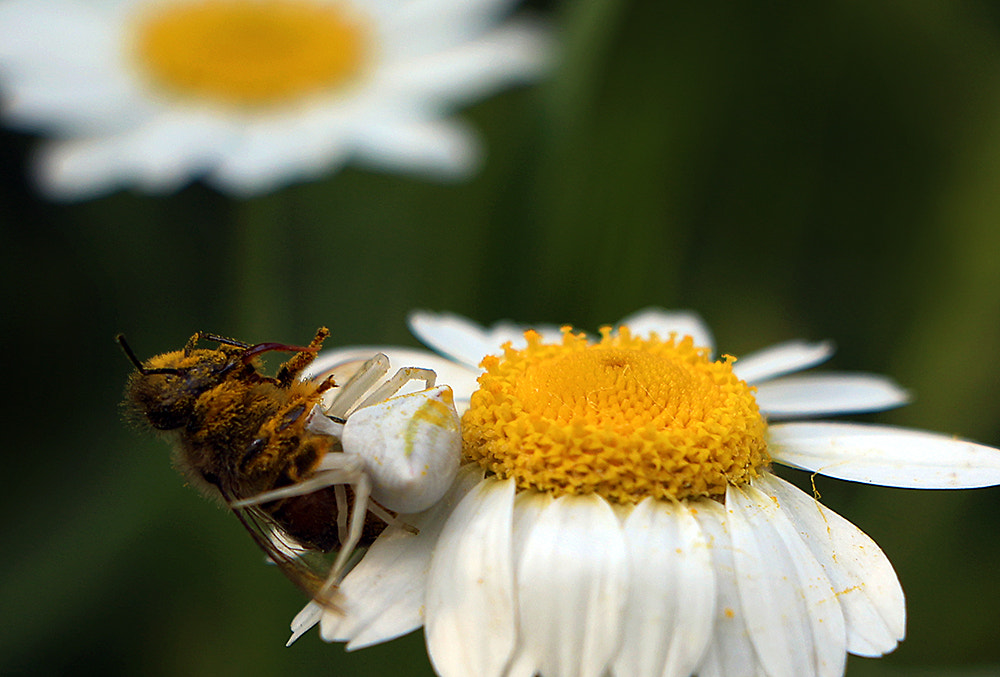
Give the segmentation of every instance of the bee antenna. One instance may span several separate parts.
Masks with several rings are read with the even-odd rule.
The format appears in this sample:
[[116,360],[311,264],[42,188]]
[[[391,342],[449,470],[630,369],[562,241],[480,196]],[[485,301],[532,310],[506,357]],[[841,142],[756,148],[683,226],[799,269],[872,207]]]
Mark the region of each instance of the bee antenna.
[[179,370],[171,368],[155,369],[146,369],[126,341],[124,334],[120,333],[115,336],[116,342],[120,345],[127,357],[142,375],[161,374],[175,374],[179,375]]
[[250,344],[216,334],[203,332],[198,332],[197,338],[245,349],[251,347]]

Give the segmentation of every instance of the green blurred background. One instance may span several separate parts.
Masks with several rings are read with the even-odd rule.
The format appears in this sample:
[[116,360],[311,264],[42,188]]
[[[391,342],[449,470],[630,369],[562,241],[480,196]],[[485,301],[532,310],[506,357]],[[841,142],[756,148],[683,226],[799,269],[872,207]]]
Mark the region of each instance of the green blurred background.
[[[43,202],[23,176],[34,138],[5,131],[0,138],[0,205],[6,405],[2,502],[4,555],[0,561],[0,674],[270,675],[274,674],[431,675],[420,634],[354,654],[320,641],[314,631],[287,649],[288,622],[304,602],[297,590],[271,568],[231,515],[198,497],[171,468],[164,444],[124,425],[117,405],[130,368],[112,338],[122,330],[142,357],[177,348],[197,329],[258,341],[306,342],[320,323],[332,328],[331,344],[415,344],[405,328],[406,312],[415,307],[456,311],[486,324],[501,319],[573,323],[589,330],[647,305],[697,309],[713,327],[721,350],[738,355],[788,338],[836,339],[839,349],[831,367],[889,373],[917,394],[912,406],[865,419],[926,428],[1000,444],[1000,6],[983,2],[681,3],[658,0],[581,0],[534,4],[562,31],[564,58],[554,77],[539,86],[507,92],[460,113],[480,129],[489,153],[484,169],[467,183],[441,184],[354,169],[255,199],[236,202],[197,184],[162,199],[127,192],[71,206]],[[999,490],[918,493],[817,479],[824,501],[874,537],[895,564],[908,597],[909,637],[894,654],[878,661],[850,658],[848,675],[1000,675]]]

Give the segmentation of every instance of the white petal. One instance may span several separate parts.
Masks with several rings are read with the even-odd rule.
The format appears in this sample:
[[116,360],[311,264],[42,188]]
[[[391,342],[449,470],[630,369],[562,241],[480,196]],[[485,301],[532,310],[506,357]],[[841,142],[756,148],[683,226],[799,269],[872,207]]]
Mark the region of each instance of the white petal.
[[833,355],[835,348],[832,342],[827,341],[814,343],[796,340],[783,343],[740,357],[733,366],[734,373],[749,384],[756,384],[783,374],[794,372],[814,366],[827,360]]
[[688,677],[697,665],[711,636],[715,612],[715,578],[707,541],[697,522],[685,505],[647,499],[634,508],[625,520],[624,529],[630,565],[629,590],[623,625],[623,644],[613,665],[614,673],[620,677]]
[[546,677],[597,677],[605,673],[619,646],[621,629],[621,617],[627,591],[628,564],[623,533],[617,518],[606,500],[592,494],[585,496],[563,495],[545,508],[527,538],[516,573],[520,631],[524,654],[534,665],[535,670]]
[[840,479],[897,487],[931,489],[974,488],[1000,484],[1000,450],[944,435],[909,429],[875,425],[818,422],[777,424],[769,427],[771,456],[778,462]]
[[80,2],[6,0],[0,3],[0,74],[3,78],[5,116],[10,123],[26,128],[71,133],[105,131],[122,128],[136,108],[143,108],[142,97],[122,69],[119,54],[122,41],[119,28],[98,9]]
[[668,311],[658,308],[648,308],[636,312],[621,320],[618,324],[628,326],[632,335],[645,337],[655,332],[661,339],[667,339],[672,334],[676,334],[679,339],[685,336],[691,336],[696,347],[704,347],[714,351],[714,339],[710,330],[698,314],[691,311]]
[[[523,348],[526,344],[523,334],[528,327],[508,322],[498,323],[487,329],[461,316],[452,313],[417,310],[410,313],[408,323],[411,330],[422,342],[437,351],[467,366],[478,370],[479,364],[486,355],[502,355],[502,345],[510,341],[515,349]],[[529,327],[542,334],[545,342],[560,342],[561,333],[558,328],[550,325]]]
[[471,128],[456,120],[422,120],[409,118],[404,120],[373,121],[362,126],[351,140],[351,146],[359,162],[380,170],[393,170],[416,171],[438,179],[450,179],[466,177],[480,166],[482,153],[477,135]]
[[[523,556],[534,525],[539,521],[541,515],[545,510],[555,500],[550,493],[531,491],[516,492],[514,504],[513,531],[513,540],[514,562],[520,562]],[[530,653],[523,640],[523,629],[520,629],[521,639],[518,645],[517,650],[505,677],[535,677],[537,671],[535,657]],[[503,480],[514,484],[513,480]]]
[[78,199],[91,197],[127,184],[135,184],[150,192],[161,193],[172,191],[203,173],[222,156],[232,136],[231,123],[213,116],[173,111],[152,118],[122,133],[105,136],[81,137],[45,144],[38,153],[36,170],[43,189],[58,198]]
[[823,374],[791,376],[759,384],[755,397],[762,413],[771,418],[827,415],[879,411],[903,405],[909,401],[909,394],[888,377],[873,374],[853,373],[823,373]]
[[774,677],[807,677],[811,675],[834,677],[842,676],[846,657],[846,634],[843,616],[834,590],[822,568],[811,554],[778,504],[754,487],[747,485],[740,488],[730,486],[727,491],[726,502],[732,536],[740,597],[753,643],[768,674]]
[[714,500],[705,499],[697,501],[691,501],[690,505],[708,541],[716,578],[717,603],[715,608],[713,635],[703,660],[697,671],[700,677],[765,677],[763,669],[760,665],[756,650],[751,642],[739,596],[732,544],[725,509]]
[[394,2],[378,7],[381,2],[366,4],[366,9],[370,8],[379,13],[384,27],[384,49],[387,53],[387,57],[396,60],[405,60],[444,49],[474,39],[502,18],[503,14],[514,4],[514,0],[464,0],[460,3],[453,0],[409,0],[404,3]]
[[426,598],[427,614],[425,628],[428,650],[436,672],[444,677],[500,677],[515,647],[516,635],[513,571],[512,526],[514,483],[486,479],[469,493],[451,515],[440,537],[433,557]]
[[392,64],[379,75],[379,85],[423,99],[430,97],[451,105],[485,97],[513,82],[533,80],[543,73],[551,60],[551,37],[549,31],[534,23],[525,21],[508,23],[477,39],[415,59],[408,58]]
[[[320,379],[333,374],[337,383],[344,383],[370,358],[379,352],[387,355],[392,365],[425,368],[433,370],[437,376],[437,385],[451,385],[455,397],[456,407],[460,415],[467,408],[469,399],[478,386],[477,380],[480,370],[465,367],[455,362],[425,350],[388,346],[354,346],[323,351],[307,371],[307,378]],[[400,393],[414,392],[422,387],[422,382],[415,382],[402,389]]]
[[406,524],[418,528],[416,535],[397,527],[388,527],[339,586],[340,598],[336,601],[343,609],[342,613],[328,612],[322,617],[321,634],[326,641],[348,641],[348,651],[390,640],[416,629],[423,623],[425,592],[433,551],[447,518],[466,493],[482,480],[482,470],[476,464],[467,464],[460,471],[448,495],[431,509],[417,515],[401,515],[400,519]]
[[217,188],[241,196],[248,196],[272,190],[292,182],[313,179],[340,169],[351,159],[354,148],[349,144],[343,124],[336,120],[336,115],[315,113],[305,109],[298,111],[292,109],[277,119],[233,119],[231,123],[241,131],[207,174],[207,180]]
[[478,369],[479,363],[485,355],[499,354],[502,341],[496,343],[495,331],[492,335],[479,325],[461,316],[446,312],[437,313],[429,311],[417,310],[411,312],[408,317],[408,324],[411,331],[421,342],[433,349],[471,368]]
[[905,635],[905,599],[897,577],[889,561],[875,542],[847,520],[790,484],[773,475],[764,474],[753,482],[757,487],[776,498],[797,528],[802,538],[826,572],[842,606],[847,626],[847,648],[850,653],[866,656],[879,656],[892,650]]
[[310,601],[293,619],[290,625],[292,634],[285,646],[289,646],[296,641],[304,634],[313,627],[320,622],[325,610],[321,605],[314,601]]

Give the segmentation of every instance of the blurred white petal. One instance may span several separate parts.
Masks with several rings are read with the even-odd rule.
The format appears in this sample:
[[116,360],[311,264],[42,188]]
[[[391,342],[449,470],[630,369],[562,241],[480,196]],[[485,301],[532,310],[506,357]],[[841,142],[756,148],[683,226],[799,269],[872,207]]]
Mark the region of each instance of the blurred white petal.
[[397,170],[408,168],[445,178],[463,177],[476,169],[481,161],[480,143],[475,133],[468,127],[456,121],[426,120],[372,122],[359,129],[351,145],[359,154],[361,163],[380,169]]
[[408,58],[386,68],[380,76],[379,86],[387,87],[396,92],[407,92],[413,96],[445,101],[454,104],[479,99],[492,93],[507,83],[532,80],[544,73],[549,68],[553,50],[550,32],[537,22],[514,21],[474,41],[466,42],[446,51],[439,51],[420,58]]

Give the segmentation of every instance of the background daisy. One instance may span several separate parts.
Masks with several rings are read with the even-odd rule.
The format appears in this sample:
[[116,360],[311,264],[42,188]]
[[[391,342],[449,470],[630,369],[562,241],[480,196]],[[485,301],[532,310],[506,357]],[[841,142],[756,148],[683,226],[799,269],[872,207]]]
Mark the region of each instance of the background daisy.
[[535,78],[547,62],[546,36],[537,24],[503,21],[510,4],[505,0],[359,2],[355,0],[126,0],[94,3],[83,0],[8,0],[0,6],[0,89],[4,116],[10,125],[56,137],[41,148],[36,167],[37,180],[51,197],[88,198],[126,185],[163,194],[202,176],[222,190],[240,195],[259,193],[298,180],[313,179],[353,161],[388,170],[414,171],[445,177],[464,176],[479,164],[478,140],[470,127],[448,116],[452,109],[510,84]]

